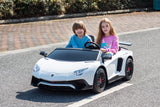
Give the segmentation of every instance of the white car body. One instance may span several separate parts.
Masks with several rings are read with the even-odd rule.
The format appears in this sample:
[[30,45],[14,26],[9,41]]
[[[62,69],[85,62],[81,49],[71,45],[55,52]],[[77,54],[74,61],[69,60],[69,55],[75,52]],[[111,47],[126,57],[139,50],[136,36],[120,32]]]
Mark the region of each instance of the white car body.
[[[82,50],[82,53],[86,52],[92,52],[97,54],[97,58],[94,60],[74,61],[70,60],[72,61],[59,60],[50,58],[47,56],[43,58],[42,58],[36,63],[34,68],[33,71],[31,84],[34,86],[39,87],[45,87],[53,89],[62,88],[70,88],[76,90],[92,89],[93,88],[96,71],[100,68],[104,69],[105,73],[106,73],[107,83],[109,83],[124,77],[126,76],[125,69],[126,71],[126,60],[129,58],[133,60],[133,55],[132,51],[126,50],[128,49],[123,48],[114,55],[113,55],[111,59],[107,58],[103,60],[102,55],[101,57],[102,53],[100,50],[88,49],[71,49],[63,48],[54,49],[57,50],[55,51],[64,50],[69,52],[72,51],[79,51],[76,53],[80,53]],[[70,54],[69,53],[68,58],[73,56],[69,56]]]

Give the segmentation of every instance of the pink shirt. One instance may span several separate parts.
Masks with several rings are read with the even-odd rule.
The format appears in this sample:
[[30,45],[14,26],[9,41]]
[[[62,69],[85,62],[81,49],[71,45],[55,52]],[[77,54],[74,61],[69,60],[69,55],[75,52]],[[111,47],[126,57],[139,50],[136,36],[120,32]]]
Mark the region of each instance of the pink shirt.
[[101,48],[107,49],[106,50],[106,52],[112,52],[113,54],[117,54],[116,53],[118,50],[118,40],[117,36],[112,35],[107,37],[103,36],[103,37],[101,41],[101,46],[100,44]]

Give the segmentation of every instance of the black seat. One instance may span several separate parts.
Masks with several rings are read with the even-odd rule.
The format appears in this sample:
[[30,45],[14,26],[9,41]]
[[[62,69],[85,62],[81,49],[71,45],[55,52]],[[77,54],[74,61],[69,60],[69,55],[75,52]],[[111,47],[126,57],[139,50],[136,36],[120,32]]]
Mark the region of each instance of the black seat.
[[92,42],[95,42],[95,39],[93,35],[88,35],[92,40]]

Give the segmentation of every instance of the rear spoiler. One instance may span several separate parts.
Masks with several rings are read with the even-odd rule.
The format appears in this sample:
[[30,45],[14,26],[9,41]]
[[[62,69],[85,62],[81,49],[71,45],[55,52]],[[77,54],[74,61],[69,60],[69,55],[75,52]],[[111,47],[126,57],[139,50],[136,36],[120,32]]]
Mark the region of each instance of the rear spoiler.
[[119,41],[119,45],[123,45],[130,46],[132,45],[132,43]]

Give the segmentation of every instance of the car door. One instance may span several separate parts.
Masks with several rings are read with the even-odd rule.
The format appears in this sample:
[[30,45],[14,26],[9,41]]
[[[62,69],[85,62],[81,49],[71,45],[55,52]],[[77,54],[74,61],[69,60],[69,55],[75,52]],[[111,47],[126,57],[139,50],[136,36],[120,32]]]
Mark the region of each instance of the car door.
[[113,59],[108,59],[104,60],[104,66],[106,67],[108,79],[109,80],[115,77],[117,72],[117,58],[111,58]]

